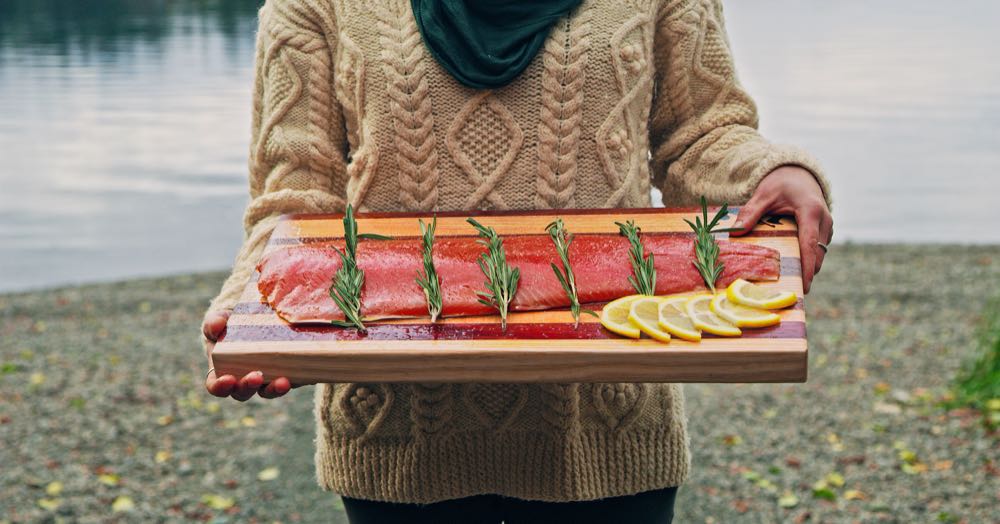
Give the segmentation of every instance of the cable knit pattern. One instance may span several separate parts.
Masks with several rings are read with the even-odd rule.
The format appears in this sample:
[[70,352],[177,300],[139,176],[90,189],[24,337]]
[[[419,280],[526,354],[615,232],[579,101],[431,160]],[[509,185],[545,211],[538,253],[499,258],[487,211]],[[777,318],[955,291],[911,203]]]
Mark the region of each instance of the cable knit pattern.
[[393,118],[396,132],[394,144],[399,168],[400,202],[403,209],[417,211],[430,211],[436,205],[438,192],[437,154],[433,129],[433,115],[425,62],[427,53],[421,43],[421,37],[407,0],[393,0],[389,2],[372,2],[371,7],[377,15],[380,34],[381,55],[387,79],[387,93],[390,99],[390,112]]
[[583,9],[579,15],[566,21],[563,30],[559,27],[553,29],[553,33],[542,50],[542,57],[545,67],[542,79],[541,112],[538,153],[539,161],[536,206],[543,208],[562,208],[575,206],[574,194],[583,104],[583,85],[590,41],[589,37],[591,10]]
[[466,209],[479,209],[487,199],[495,209],[509,209],[502,196],[495,190],[500,178],[506,174],[520,151],[523,140],[523,133],[510,111],[490,92],[486,91],[473,96],[463,107],[455,118],[447,134],[446,143],[451,156],[468,177],[474,189],[462,205]]
[[[231,274],[210,308],[233,308],[281,213],[341,211],[347,202],[372,211],[648,206],[651,183],[662,189],[665,205],[691,204],[702,194],[714,201],[743,202],[768,172],[784,164],[797,164],[812,171],[828,196],[828,186],[815,161],[798,148],[770,144],[757,133],[757,109],[736,78],[719,0],[588,0],[554,27],[540,54],[512,84],[493,91],[475,91],[458,84],[424,50],[407,0],[268,0],[260,15],[249,162],[250,201],[244,219],[246,237]],[[315,386],[317,481],[326,489],[358,498],[422,503],[483,493],[552,501],[582,500],[624,495],[683,483],[689,468],[682,388],[672,384],[402,384],[350,383]]]

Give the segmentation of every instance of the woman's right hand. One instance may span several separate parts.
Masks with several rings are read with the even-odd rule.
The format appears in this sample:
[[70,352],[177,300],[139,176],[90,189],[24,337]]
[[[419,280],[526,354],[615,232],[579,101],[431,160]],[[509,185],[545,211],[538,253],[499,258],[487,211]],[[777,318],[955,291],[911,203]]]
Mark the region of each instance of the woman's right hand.
[[207,340],[206,351],[209,366],[211,370],[206,378],[206,388],[210,394],[219,397],[231,397],[242,402],[251,398],[255,393],[264,398],[275,398],[285,395],[292,387],[290,381],[284,377],[277,378],[267,384],[263,384],[263,374],[259,370],[247,374],[239,380],[233,375],[216,376],[212,359],[212,351],[216,342],[224,330],[230,314],[228,311],[213,311],[206,314],[202,327],[203,333]]

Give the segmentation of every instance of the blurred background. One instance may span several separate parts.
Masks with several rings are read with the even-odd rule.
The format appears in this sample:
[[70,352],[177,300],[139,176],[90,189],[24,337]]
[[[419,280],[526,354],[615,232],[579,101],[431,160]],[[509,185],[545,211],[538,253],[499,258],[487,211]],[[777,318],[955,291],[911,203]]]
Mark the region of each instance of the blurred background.
[[[0,188],[0,290],[221,268],[230,263],[240,242],[241,211],[247,200],[246,155],[248,148],[254,37],[258,0],[5,0],[0,3]],[[725,13],[741,79],[759,104],[763,131],[773,140],[800,144],[820,157],[833,180],[837,242],[917,242],[1000,243],[992,199],[1000,185],[1000,74],[993,24],[1000,16],[997,2],[962,0],[967,16],[957,16],[953,4],[937,2],[803,2],[763,0],[730,3]]]
[[[258,0],[0,0],[0,294],[0,472],[0,522],[134,519],[319,522],[342,518],[335,498],[313,487],[310,387],[278,402],[240,404],[210,400],[200,387],[204,366],[196,341],[198,320],[241,243],[241,214],[246,202],[251,78]],[[1000,326],[988,305],[1000,292],[1000,232],[994,203],[1000,187],[1000,68],[995,30],[1000,4],[988,0],[841,2],[757,0],[727,3],[727,24],[741,80],[759,104],[763,132],[773,140],[801,145],[822,159],[833,185],[837,244],[810,300],[813,375],[806,386],[689,386],[689,404],[694,405],[695,475],[678,502],[681,522],[844,520],[986,522],[999,502],[996,374],[981,374],[997,361],[988,351]],[[963,390],[962,381],[979,380],[985,389]],[[857,409],[871,416],[857,422]]]

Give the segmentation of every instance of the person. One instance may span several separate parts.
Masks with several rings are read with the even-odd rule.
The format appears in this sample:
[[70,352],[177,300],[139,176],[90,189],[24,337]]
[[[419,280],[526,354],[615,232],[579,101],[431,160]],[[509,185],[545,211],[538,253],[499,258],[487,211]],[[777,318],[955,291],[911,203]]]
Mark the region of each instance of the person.
[[[769,143],[758,133],[756,105],[738,82],[719,0],[540,1],[526,2],[456,0],[268,0],[260,12],[249,168],[250,201],[244,219],[246,235],[231,274],[208,309],[202,326],[210,368],[212,349],[280,214],[339,212],[349,203],[361,211],[410,211],[651,206],[651,187],[659,188],[666,206],[693,206],[702,195],[714,203],[742,204],[736,220],[745,233],[765,214],[793,214],[799,224],[803,284],[807,291],[821,267],[832,232],[828,183],[814,158],[796,147]],[[316,385],[316,475],[321,486],[342,496],[350,522],[670,522],[677,488],[687,478],[690,463],[682,389],[677,384],[407,384],[347,383]],[[292,386],[286,378],[217,376],[212,368],[205,382],[210,394],[241,400],[282,397]]]

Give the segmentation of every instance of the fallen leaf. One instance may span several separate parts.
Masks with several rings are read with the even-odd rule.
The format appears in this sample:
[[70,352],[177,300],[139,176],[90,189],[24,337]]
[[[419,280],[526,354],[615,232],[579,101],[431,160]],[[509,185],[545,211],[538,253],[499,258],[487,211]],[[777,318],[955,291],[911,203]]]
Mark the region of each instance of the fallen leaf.
[[171,453],[165,450],[157,451],[154,457],[155,462],[161,464],[167,462],[171,457]]
[[912,451],[907,449],[902,449],[898,451],[898,458],[902,461],[906,463],[911,464],[917,462],[918,458],[916,454]]
[[891,386],[885,382],[879,382],[874,386],[874,390],[876,394],[883,395],[887,393],[891,390]]
[[936,461],[933,465],[933,469],[939,471],[948,470],[952,469],[953,461],[949,460],[943,460],[941,461]]
[[739,513],[746,513],[750,508],[750,504],[748,500],[742,499],[737,499],[732,502],[733,508]]
[[836,501],[836,493],[831,489],[827,487],[817,489],[813,489],[813,497],[831,501]]
[[988,411],[1000,411],[1000,398],[997,398],[988,400],[985,404]]
[[785,460],[786,465],[792,468],[799,468],[801,465],[801,460],[794,456],[787,456]]
[[61,499],[55,498],[42,498],[37,501],[38,506],[48,511],[54,511],[60,507],[62,502]]
[[120,481],[119,475],[111,473],[106,473],[98,475],[98,482],[105,485],[110,486],[117,486]]
[[51,481],[46,487],[46,494],[51,497],[55,497],[61,494],[63,488],[63,484],[59,481]]
[[778,500],[778,505],[783,508],[792,508],[798,505],[799,501],[798,497],[793,493],[786,491]]
[[846,490],[843,495],[846,500],[864,500],[868,497],[861,491],[852,489],[853,490]]
[[837,487],[842,487],[845,483],[843,476],[836,472],[830,472],[825,478],[826,482],[830,485]]
[[276,467],[270,467],[264,469],[259,472],[257,478],[261,481],[269,481],[278,478],[280,474],[280,470]]
[[135,505],[133,500],[129,496],[121,495],[114,499],[111,506],[113,512],[118,513],[131,511],[135,509]]
[[759,488],[763,489],[770,492],[777,492],[777,487],[770,480],[765,478],[761,478],[754,483]]
[[827,436],[827,440],[830,445],[832,450],[836,452],[843,451],[844,447],[840,440],[839,436],[834,433],[829,433]]
[[201,501],[209,507],[218,510],[225,510],[234,506],[235,502],[232,498],[211,494],[202,495]]
[[173,421],[173,417],[170,415],[164,415],[157,418],[157,423],[162,426],[170,425]]
[[899,405],[880,402],[876,402],[873,407],[873,411],[879,414],[896,415],[900,414],[902,410]]
[[244,416],[241,420],[240,422],[243,426],[248,427],[254,427],[256,426],[256,422],[253,416]]
[[928,466],[923,463],[917,462],[912,464],[910,463],[906,463],[902,464],[901,469],[903,472],[912,475],[920,474],[925,472],[928,470]]
[[35,372],[30,375],[29,381],[32,386],[36,386],[40,385],[44,383],[46,379],[46,377],[43,373],[39,372]]
[[778,416],[778,410],[771,408],[773,409],[768,409],[763,412],[763,417],[766,419],[772,419]]
[[866,455],[847,455],[849,456],[840,457],[836,460],[839,465],[860,465],[865,463],[866,459]]

